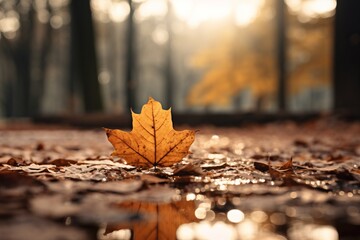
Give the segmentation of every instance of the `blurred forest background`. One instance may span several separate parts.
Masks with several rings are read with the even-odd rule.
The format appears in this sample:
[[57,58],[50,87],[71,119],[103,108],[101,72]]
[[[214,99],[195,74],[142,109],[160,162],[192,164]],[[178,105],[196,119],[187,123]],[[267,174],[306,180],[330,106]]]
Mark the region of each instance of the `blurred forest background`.
[[334,18],[337,2],[332,0],[121,0],[0,0],[0,117],[25,117],[80,114],[92,112],[115,114],[128,113],[129,106],[137,111],[150,95],[178,113],[257,112],[275,112],[282,110],[293,112],[325,112],[331,110],[333,103],[333,64]]

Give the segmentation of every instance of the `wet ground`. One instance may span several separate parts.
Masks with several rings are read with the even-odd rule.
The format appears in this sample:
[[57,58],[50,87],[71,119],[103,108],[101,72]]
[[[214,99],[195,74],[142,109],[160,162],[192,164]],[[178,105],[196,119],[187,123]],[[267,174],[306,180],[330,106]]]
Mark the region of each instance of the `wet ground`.
[[180,163],[170,168],[154,169],[139,169],[125,164],[124,160],[111,158],[112,147],[102,130],[0,130],[0,239],[36,239],[40,240],[57,239],[220,239],[266,239],[313,240],[360,239],[360,124],[325,120],[320,120],[301,124],[288,122],[223,129],[210,127],[201,128],[191,149],[192,153]]

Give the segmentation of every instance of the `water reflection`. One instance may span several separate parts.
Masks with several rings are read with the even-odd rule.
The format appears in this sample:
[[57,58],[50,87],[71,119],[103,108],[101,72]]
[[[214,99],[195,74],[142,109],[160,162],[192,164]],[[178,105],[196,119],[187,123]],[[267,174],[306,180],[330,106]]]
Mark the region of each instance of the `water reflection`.
[[291,240],[292,239],[303,239],[320,240],[324,239],[331,240],[338,240],[339,238],[337,230],[332,226],[326,225],[307,224],[301,223],[296,223],[288,230],[288,234]]
[[[337,231],[333,226],[327,225],[320,225],[303,221],[287,219],[285,214],[277,212],[269,214],[259,210],[251,211],[245,214],[240,209],[232,209],[227,212],[227,219],[222,218],[223,214],[221,212],[217,212],[214,218],[210,220],[209,219],[203,220],[197,223],[195,222],[183,224],[177,229],[176,235],[177,239],[184,239],[188,240],[193,239],[221,239],[228,240],[245,239],[249,240],[262,239],[270,239],[274,240],[293,239],[295,240],[300,239],[318,240],[323,239],[335,240],[339,239],[339,235]],[[289,226],[287,231],[281,228],[278,228],[279,225],[284,225]],[[202,213],[207,211],[199,206],[195,211],[196,212],[202,209]]]
[[[214,134],[200,136],[201,141],[195,143],[196,151],[185,160],[191,162],[202,158],[201,167],[206,174],[192,178],[190,185],[188,181],[175,181],[170,183],[170,187],[183,189],[176,191],[177,196],[183,200],[179,202],[158,204],[154,203],[135,203],[131,202],[119,204],[118,207],[144,214],[145,218],[141,221],[118,225],[106,226],[107,237],[114,235],[112,239],[127,239],[115,237],[118,235],[131,234],[130,239],[250,239],[272,239],[287,240],[307,239],[311,240],[324,239],[334,240],[343,239],[344,231],[351,237],[358,232],[357,228],[360,223],[360,210],[358,210],[358,198],[357,189],[350,191],[336,188],[336,185],[325,178],[313,178],[312,173],[296,169],[296,173],[302,176],[304,182],[286,187],[280,187],[277,179],[273,180],[269,174],[258,171],[252,171],[253,159],[267,158],[265,154],[261,155],[265,148],[257,147],[250,148],[251,143],[247,141],[232,142],[232,138],[227,138]],[[274,167],[281,157],[286,158],[278,148],[272,148]],[[336,191],[331,192],[325,191],[329,185]],[[230,142],[235,145],[230,148],[226,148]],[[299,184],[307,184],[305,188],[299,186]]]
[[[184,199],[180,201],[169,203],[136,202],[125,202],[118,204],[119,208],[133,211],[145,216],[143,221],[133,222],[115,225],[107,225],[105,233],[105,238],[101,238],[106,240],[108,235],[115,237],[109,239],[129,239],[138,240],[149,239],[147,240],[155,239],[176,239],[176,229],[183,224],[191,222],[196,222],[197,220],[195,216],[195,201],[187,201]],[[131,238],[118,238],[119,235],[123,235],[126,234]]]
[[241,211],[237,209],[233,209],[229,211],[228,210],[227,217],[230,222],[237,223],[241,222],[244,218],[244,213]]
[[[128,239],[175,239],[194,240],[198,239],[207,240],[217,239],[228,240],[235,240],[239,239],[250,240],[261,239],[284,240],[288,239],[291,240],[303,239],[316,240],[324,239],[331,240],[339,240],[339,234],[336,228],[330,225],[317,223],[311,218],[302,219],[297,216],[295,207],[285,207],[283,211],[267,212],[257,209],[246,209],[225,198],[209,198],[203,195],[190,193],[185,196],[179,201],[168,203],[138,202],[123,202],[116,205],[116,207],[132,211],[137,213],[143,216],[142,220],[120,224],[109,224],[104,228],[99,231],[98,239],[103,240]],[[241,202],[241,198],[234,197]]]
[[250,217],[251,220],[257,223],[261,223],[265,222],[268,218],[268,216],[265,212],[259,210],[251,212]]
[[[108,225],[100,231],[99,239],[103,240],[126,239],[183,239],[187,240],[196,239],[219,239],[230,240],[243,239],[247,240],[264,239],[282,240],[289,239],[301,239],[318,240],[322,239],[333,240],[339,240],[339,234],[336,228],[323,221],[322,225],[311,218],[299,218],[294,207],[287,207],[280,211],[267,212],[259,209],[254,209],[244,208],[225,198],[209,198],[201,194],[190,193],[185,196],[180,201],[169,203],[131,202],[124,202],[117,205],[118,208],[130,210],[146,217],[143,220],[120,224]],[[234,197],[241,202],[241,198]]]
[[131,229],[126,229],[114,230],[114,231],[110,233],[105,233],[106,229],[101,229],[98,234],[98,239],[101,240],[130,240],[132,236],[132,232]]

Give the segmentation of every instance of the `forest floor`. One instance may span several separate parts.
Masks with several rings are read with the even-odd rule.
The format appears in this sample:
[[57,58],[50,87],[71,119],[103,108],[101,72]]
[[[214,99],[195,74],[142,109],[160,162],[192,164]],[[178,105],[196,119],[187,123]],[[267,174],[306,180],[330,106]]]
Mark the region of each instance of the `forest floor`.
[[236,128],[200,127],[194,143],[190,149],[192,153],[181,162],[171,167],[156,169],[139,169],[126,164],[123,160],[109,157],[113,149],[102,129],[80,130],[65,128],[9,125],[0,127],[0,239],[9,240],[32,239],[44,240],[53,239],[187,239],[266,239],[313,240],[360,239],[360,123],[321,119],[300,124],[289,122],[272,123],[261,125],[249,125]]

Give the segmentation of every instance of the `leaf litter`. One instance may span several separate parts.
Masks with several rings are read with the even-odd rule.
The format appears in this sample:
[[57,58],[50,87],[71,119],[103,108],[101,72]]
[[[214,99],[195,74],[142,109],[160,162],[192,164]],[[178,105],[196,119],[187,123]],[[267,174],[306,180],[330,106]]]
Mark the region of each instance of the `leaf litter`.
[[[254,233],[253,240],[260,236],[282,236],[293,240],[295,230],[303,233],[306,226],[332,226],[343,239],[354,239],[359,234],[360,216],[360,127],[358,123],[331,125],[326,122],[318,121],[311,125],[273,124],[232,129],[202,128],[190,149],[192,153],[172,166],[144,169],[125,164],[123,159],[108,157],[112,149],[101,131],[78,131],[74,130],[54,131],[2,131],[0,139],[0,200],[2,206],[0,212],[0,233],[9,233],[9,222],[23,231],[31,231],[41,239],[46,239],[47,235],[36,231],[36,224],[43,224],[53,230],[55,235],[72,240],[71,234],[78,234],[79,239],[104,239],[111,236],[111,232],[120,232],[125,229],[133,229],[135,236],[143,224],[150,221],[152,226],[160,226],[158,236],[176,236],[181,239],[181,227],[196,229],[204,224],[211,229],[223,222],[228,227],[241,228],[247,220],[260,221],[252,215],[265,214],[268,224],[272,225],[271,231]],[[242,210],[246,218],[239,223],[229,225],[229,220],[225,215],[232,209]],[[166,225],[165,215],[174,216],[188,210],[187,217],[170,226],[168,233],[162,232]],[[89,228],[108,232],[106,236],[89,232]],[[135,204],[143,204],[144,211],[134,211]],[[14,239],[22,239],[23,235],[13,232]],[[33,219],[33,224],[23,224],[24,219]],[[128,201],[134,203],[131,207],[127,206]],[[177,211],[170,209],[172,203]],[[239,232],[235,237],[242,237]],[[70,231],[59,231],[63,228]],[[302,228],[298,226],[300,220]]]

